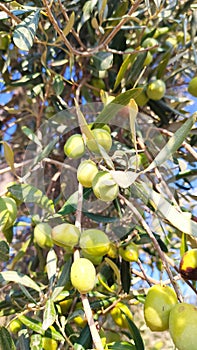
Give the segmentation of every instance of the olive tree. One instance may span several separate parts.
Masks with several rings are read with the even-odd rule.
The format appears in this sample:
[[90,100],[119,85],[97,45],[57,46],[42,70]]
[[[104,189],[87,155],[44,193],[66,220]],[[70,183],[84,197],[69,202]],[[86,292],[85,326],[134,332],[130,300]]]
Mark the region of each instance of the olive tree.
[[0,132],[1,181],[0,196],[0,259],[1,263],[0,342],[1,349],[97,349],[150,350],[163,349],[194,350],[197,339],[196,318],[197,243],[196,181],[196,99],[197,95],[196,58],[197,7],[195,1],[125,0],[118,2],[111,0],[55,0],[13,1],[5,0],[0,3],[1,99]]

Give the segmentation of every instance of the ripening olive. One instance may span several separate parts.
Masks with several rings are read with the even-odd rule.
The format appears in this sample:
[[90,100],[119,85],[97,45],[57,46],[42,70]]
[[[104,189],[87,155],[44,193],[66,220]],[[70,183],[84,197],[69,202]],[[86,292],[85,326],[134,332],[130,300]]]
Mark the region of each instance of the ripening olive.
[[41,248],[50,248],[53,246],[53,242],[51,236],[52,229],[50,225],[47,223],[40,223],[36,225],[34,229],[34,242],[38,244]]
[[82,251],[89,255],[96,256],[104,256],[108,251],[110,247],[110,242],[108,236],[102,231],[98,229],[92,228],[94,229],[90,229],[84,230],[81,234],[80,240],[79,244]]
[[85,160],[81,162],[77,170],[77,178],[80,184],[81,183],[84,187],[88,188],[92,187],[92,183],[93,179],[97,173],[98,171],[98,169],[96,163],[90,160]]
[[110,173],[106,171],[99,171],[94,178],[92,184],[93,191],[96,197],[101,200],[106,202],[111,201],[112,201],[117,197],[119,192],[119,188],[117,184],[114,180]]
[[71,267],[71,271],[70,276],[72,285],[82,294],[85,294],[89,292],[94,288],[96,276],[96,271],[94,266],[91,261],[85,258],[77,258],[73,263]]
[[85,145],[81,134],[75,134],[71,136],[70,136],[66,142],[64,146],[64,152],[66,156],[70,158],[77,159],[83,156],[85,152]]
[[52,229],[52,239],[55,244],[66,249],[72,250],[74,247],[74,246],[78,244],[80,233],[79,229],[74,225],[69,223],[63,223],[56,226]]

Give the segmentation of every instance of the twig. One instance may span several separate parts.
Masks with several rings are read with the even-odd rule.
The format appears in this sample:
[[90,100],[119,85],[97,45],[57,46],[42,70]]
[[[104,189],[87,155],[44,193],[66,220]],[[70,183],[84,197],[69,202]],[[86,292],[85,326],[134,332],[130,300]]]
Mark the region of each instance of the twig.
[[[78,42],[85,51],[86,49],[86,48],[82,41],[81,40],[78,34],[75,30],[76,29],[72,28],[71,31],[73,35]],[[58,1],[61,11],[64,16],[67,22],[69,19],[69,18],[65,8],[62,3],[61,0],[58,0]]]
[[103,42],[94,48],[90,49],[86,49],[86,51],[80,51],[74,48],[70,43],[59,26],[52,12],[47,0],[43,0],[43,3],[46,8],[46,11],[48,15],[49,19],[53,25],[55,29],[62,39],[64,43],[70,52],[71,53],[76,55],[80,55],[86,57],[90,56],[95,53],[106,47],[111,41],[115,36],[124,24],[129,20],[129,16],[131,16],[131,14],[135,12],[142,0],[138,0],[131,8],[128,13],[111,32],[103,41]]
[[10,17],[18,24],[22,21],[10,11],[5,5],[1,4],[0,5],[0,9],[4,12]]
[[167,273],[174,288],[178,298],[181,303],[182,301],[182,296],[179,291],[177,284],[175,282],[174,277],[169,267],[166,257],[164,253],[161,249],[158,242],[146,222],[141,215],[138,210],[134,207],[132,203],[127,200],[123,195],[119,194],[119,199],[120,197],[131,210],[137,218],[145,230],[148,234],[151,240],[163,263],[163,265]]
[[[131,273],[137,276],[146,281],[150,284],[156,285],[154,284],[160,284],[161,282],[161,281],[156,280],[153,278],[149,276],[145,275],[141,272],[135,269],[136,268],[131,268]],[[170,279],[168,279],[163,281],[162,280],[162,284],[165,285],[166,285],[171,283]],[[179,276],[174,276],[174,280],[179,280],[182,278]]]

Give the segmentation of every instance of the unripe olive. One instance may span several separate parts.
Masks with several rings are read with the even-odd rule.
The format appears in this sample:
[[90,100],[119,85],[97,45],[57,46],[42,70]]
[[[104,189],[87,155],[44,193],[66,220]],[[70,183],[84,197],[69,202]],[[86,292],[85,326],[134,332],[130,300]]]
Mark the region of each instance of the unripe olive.
[[111,201],[112,201],[117,197],[119,192],[119,188],[117,184],[114,180],[110,173],[106,171],[99,171],[94,178],[92,184],[93,191],[96,197],[101,200],[106,202]]
[[149,99],[144,90],[135,98],[135,100],[138,106],[143,107],[147,103]]
[[83,231],[81,235],[79,244],[81,249],[83,253],[84,252],[87,254],[94,256],[104,256],[108,251],[110,246],[110,242],[108,237],[103,231],[96,229],[88,229]]
[[80,233],[79,229],[74,225],[69,223],[63,223],[56,226],[52,229],[52,239],[55,244],[66,249],[71,249],[71,250],[78,244]]
[[124,328],[128,328],[128,322],[126,316],[130,319],[132,320],[133,318],[133,316],[130,310],[127,305],[121,302],[118,302],[115,306],[110,312],[111,315],[113,320],[119,327]]
[[9,325],[9,330],[14,334],[16,334],[21,330],[22,326],[22,322],[21,321],[17,319],[13,319],[13,321],[12,319]]
[[105,130],[101,128],[91,130],[92,133],[94,138],[92,139],[88,139],[87,142],[87,146],[90,151],[96,153],[96,154],[100,154],[100,152],[99,145],[104,148],[106,152],[110,152],[109,151],[111,148],[112,144],[112,140],[111,136],[108,131]]
[[105,130],[110,134],[111,134],[111,130],[108,124],[101,125],[103,124],[99,125],[100,126],[92,129],[92,127],[94,124],[95,123],[91,123],[87,125],[89,126],[88,127],[93,130],[96,129],[100,128],[98,129],[104,129]]
[[72,304],[73,300],[71,299],[66,299],[61,301],[60,300],[59,305],[61,309],[61,313],[64,315],[66,315],[68,312]]
[[51,226],[47,223],[40,223],[36,225],[34,229],[34,242],[38,244],[41,248],[50,248],[53,246],[53,242],[51,236],[52,230]]
[[169,327],[169,318],[170,312],[174,306],[178,303],[177,297],[175,291],[170,286],[154,285],[149,289],[145,300],[144,309],[144,316],[147,326],[153,331],[166,331]]
[[64,146],[64,152],[66,156],[70,158],[77,159],[83,156],[85,152],[85,145],[81,134],[75,134],[71,136],[70,136],[66,142]]
[[195,249],[191,249],[186,252],[183,255],[180,264],[179,271],[182,277],[187,280],[197,280],[197,248]]
[[42,349],[45,350],[57,350],[58,348],[58,342],[54,339],[47,337],[42,337]]
[[[11,227],[14,223],[16,219],[17,215],[17,207],[16,203],[14,199],[9,197],[1,197],[0,200],[0,221],[2,218],[3,224],[2,230],[6,230]],[[6,214],[6,218],[4,221],[4,215]],[[8,216],[6,213],[6,212],[8,212]]]
[[71,267],[71,271],[70,276],[72,285],[82,294],[85,294],[89,292],[94,288],[96,276],[96,271],[94,266],[92,262],[89,260],[85,258],[77,258],[73,263]]
[[151,99],[154,100],[159,100],[164,96],[166,91],[166,87],[165,82],[160,79],[156,79],[158,80],[154,80],[148,84],[146,91],[147,96]]
[[[84,313],[83,315],[79,315],[75,317],[74,316],[73,322],[74,320],[75,324],[82,328],[85,327],[86,323],[87,325],[87,320]],[[79,303],[76,303],[75,311],[78,310],[83,310],[83,307],[82,302],[77,302]]]
[[177,350],[196,350],[197,346],[197,308],[195,305],[184,303],[179,303],[171,310],[169,318],[169,328],[170,334],[175,345]]
[[135,243],[131,242],[129,244],[122,246],[119,247],[119,253],[124,260],[130,262],[136,262],[138,260],[139,254],[139,249],[137,245]]
[[96,163],[90,160],[85,160],[81,162],[77,170],[77,178],[80,184],[81,183],[84,187],[88,188],[92,187],[92,183],[93,179],[97,173],[98,171],[98,169]]
[[197,76],[193,78],[192,78],[189,83],[188,88],[188,92],[192,95],[196,97],[197,97]]
[[154,47],[155,48],[150,49],[150,52],[153,53],[157,51],[157,48],[155,47],[153,46],[157,46],[158,45],[158,41],[154,38],[149,37],[145,39],[142,43],[142,47],[145,48]]

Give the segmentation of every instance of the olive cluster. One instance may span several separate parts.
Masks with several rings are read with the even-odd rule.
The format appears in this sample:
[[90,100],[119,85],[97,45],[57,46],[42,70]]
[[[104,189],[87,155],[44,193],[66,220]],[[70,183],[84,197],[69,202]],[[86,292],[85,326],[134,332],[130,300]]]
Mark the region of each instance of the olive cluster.
[[183,302],[179,303],[174,289],[169,286],[165,285],[155,285],[149,288],[145,301],[144,308],[144,315],[145,321],[148,327],[153,331],[161,332],[164,331],[169,330],[173,342],[178,350],[195,350],[197,341],[197,309],[194,305]]
[[[99,170],[97,164],[93,160],[90,159],[86,160],[82,160],[77,170],[77,178],[79,182],[83,187],[88,188],[92,188],[94,193],[97,198],[105,202],[112,201],[118,196],[119,191],[119,187],[112,177],[108,170]],[[108,125],[105,125],[101,128],[96,128],[91,130],[92,138],[87,139],[85,144],[82,134],[75,134],[69,137],[64,146],[64,152],[67,157],[74,159],[80,158],[84,155],[86,148],[95,155],[101,155],[102,149],[108,153],[112,146],[112,142],[111,131]],[[88,126],[91,128],[91,125]]]

